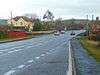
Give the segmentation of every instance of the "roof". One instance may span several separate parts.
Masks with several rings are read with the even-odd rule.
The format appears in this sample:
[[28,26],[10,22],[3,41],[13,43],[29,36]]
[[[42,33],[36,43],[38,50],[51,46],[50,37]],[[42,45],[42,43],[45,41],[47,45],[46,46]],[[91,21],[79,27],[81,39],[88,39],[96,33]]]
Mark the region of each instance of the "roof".
[[25,16],[15,16],[17,17],[13,18],[16,22],[17,21],[21,18],[28,22],[33,22],[33,20]]
[[0,25],[7,25],[7,20],[5,19],[0,19]]

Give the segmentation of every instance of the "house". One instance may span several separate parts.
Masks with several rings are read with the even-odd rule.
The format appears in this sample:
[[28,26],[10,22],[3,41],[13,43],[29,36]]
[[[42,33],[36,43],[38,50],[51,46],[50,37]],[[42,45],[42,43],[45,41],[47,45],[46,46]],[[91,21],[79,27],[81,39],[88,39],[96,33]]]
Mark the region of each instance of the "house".
[[98,37],[100,40],[100,22],[99,17],[96,17],[96,20],[92,20],[89,24],[89,30],[88,35],[90,40],[96,40]]
[[95,34],[100,33],[100,22],[99,17],[96,17],[96,20],[91,22],[90,29],[91,27],[91,32],[93,33],[97,33]]
[[12,27],[16,30],[23,30],[21,31],[26,30],[30,32],[33,30],[34,22],[33,20],[25,16],[16,16],[16,17],[9,20],[8,19],[8,23],[11,27],[12,24]]

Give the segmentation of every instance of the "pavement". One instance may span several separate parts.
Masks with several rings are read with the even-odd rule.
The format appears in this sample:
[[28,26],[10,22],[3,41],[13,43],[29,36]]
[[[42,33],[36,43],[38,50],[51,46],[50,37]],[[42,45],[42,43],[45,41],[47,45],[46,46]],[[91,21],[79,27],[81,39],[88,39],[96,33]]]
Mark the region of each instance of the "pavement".
[[76,66],[75,64],[76,67],[77,75],[100,75],[100,62],[97,62],[92,56],[88,55],[88,53],[81,45],[78,39],[75,38],[71,40],[71,44],[74,55],[75,61]]
[[64,34],[60,34],[59,36],[55,36],[54,34],[44,35],[39,36],[35,38],[23,40],[10,42],[2,43],[0,45],[0,75],[66,75],[68,70],[68,65],[69,65],[68,61],[69,53],[68,55],[69,51],[68,53],[69,48],[69,44],[68,43],[70,39],[74,37],[78,34],[82,32],[83,31],[75,31],[76,33],[76,35],[72,36],[70,35],[71,31],[69,31]]

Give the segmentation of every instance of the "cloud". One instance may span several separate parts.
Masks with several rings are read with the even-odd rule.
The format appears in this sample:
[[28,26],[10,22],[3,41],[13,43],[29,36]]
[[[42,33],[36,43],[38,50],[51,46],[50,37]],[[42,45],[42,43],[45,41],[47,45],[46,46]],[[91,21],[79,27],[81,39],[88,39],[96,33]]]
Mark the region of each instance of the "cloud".
[[99,15],[100,9],[99,11],[100,3],[99,5],[100,1],[100,0],[2,0],[0,3],[0,9],[1,9],[0,13],[0,17],[5,16],[6,18],[8,14],[9,16],[9,12],[12,10],[13,11],[13,15],[15,16],[17,15],[21,15],[27,13],[35,13],[39,16],[42,17],[43,15],[46,11],[48,9],[54,13],[54,15],[58,17],[59,16],[63,16],[61,17],[68,16],[77,16],[81,17],[86,15],[87,14],[94,14]]

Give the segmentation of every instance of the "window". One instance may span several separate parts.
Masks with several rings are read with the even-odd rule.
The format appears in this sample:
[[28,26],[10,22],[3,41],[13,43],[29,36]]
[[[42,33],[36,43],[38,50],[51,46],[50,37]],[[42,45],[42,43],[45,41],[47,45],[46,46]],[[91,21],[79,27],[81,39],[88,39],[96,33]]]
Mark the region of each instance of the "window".
[[100,27],[100,24],[97,24],[96,26],[97,28]]
[[20,21],[20,25],[23,25],[22,21],[21,23]]

